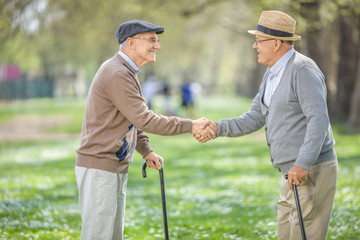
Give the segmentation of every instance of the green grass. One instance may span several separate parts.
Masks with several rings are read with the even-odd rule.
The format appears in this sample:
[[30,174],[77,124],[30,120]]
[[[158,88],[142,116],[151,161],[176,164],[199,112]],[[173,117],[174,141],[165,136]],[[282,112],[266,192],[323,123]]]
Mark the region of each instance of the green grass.
[[[271,166],[263,131],[240,138],[221,138],[205,144],[198,143],[189,135],[166,137],[151,135],[151,144],[155,151],[166,160],[164,168],[170,239],[276,239],[276,204],[279,188],[279,172]],[[71,140],[19,142],[0,142],[0,239],[80,239],[81,220],[78,207],[77,190],[74,168],[75,151],[79,143],[78,139]],[[327,239],[360,239],[360,167],[358,163],[360,156],[360,135],[343,135],[342,126],[335,126],[334,131],[339,162],[339,176],[333,212]],[[159,179],[157,171],[147,168],[148,178],[144,180],[141,175],[142,158],[137,153],[130,167],[127,194],[125,239],[163,239],[163,228]],[[59,101],[48,99],[26,101],[0,107],[0,121],[5,122],[19,116],[37,115],[44,116],[65,116],[69,120],[61,126],[51,130],[50,134],[54,132],[63,132],[72,133],[80,131],[85,102],[74,100]],[[248,109],[251,102],[246,99],[230,97],[217,97],[219,98],[203,99],[197,106],[194,118],[205,116],[215,120],[239,115]],[[160,112],[160,103],[155,111]],[[160,97],[155,103],[160,102]]]

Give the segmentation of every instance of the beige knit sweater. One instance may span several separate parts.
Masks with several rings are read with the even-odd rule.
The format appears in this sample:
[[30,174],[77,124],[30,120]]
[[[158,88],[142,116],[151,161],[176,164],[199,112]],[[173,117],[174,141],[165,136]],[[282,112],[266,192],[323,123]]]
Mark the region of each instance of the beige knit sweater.
[[124,147],[124,139],[134,125],[136,128],[136,150],[144,157],[152,150],[149,143],[149,138],[145,135],[143,131],[155,134],[164,135],[174,135],[191,132],[192,127],[192,123],[190,119],[184,119],[173,116],[169,117],[156,114],[148,108],[141,94],[140,84],[135,71],[119,54],[115,54],[115,56],[103,63],[96,74],[90,87],[81,134],[81,142],[80,146],[77,150],[76,166],[98,169],[113,172],[127,173],[128,165],[132,158],[120,159],[118,155],[120,149]]

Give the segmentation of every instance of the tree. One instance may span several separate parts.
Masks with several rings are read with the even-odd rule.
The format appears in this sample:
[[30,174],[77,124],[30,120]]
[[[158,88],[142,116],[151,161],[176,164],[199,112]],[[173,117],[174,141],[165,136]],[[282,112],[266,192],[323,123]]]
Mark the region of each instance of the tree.
[[339,34],[340,38],[339,51],[339,59],[337,93],[336,103],[335,108],[335,112],[338,120],[344,122],[348,120],[351,114],[351,110],[356,111],[356,109],[352,106],[353,102],[353,98],[358,71],[357,70],[359,59],[359,51],[360,43],[358,35],[359,35],[359,30],[360,16],[355,13],[349,6],[343,6],[340,10],[344,13],[339,17],[340,21],[340,30]]
[[23,17],[24,13],[28,8],[31,4],[32,0],[5,0],[0,2],[0,30],[2,34],[0,36],[0,42],[3,43],[14,37],[18,34],[21,29],[21,25],[22,23],[21,18]]
[[158,0],[131,0],[127,1],[109,0],[105,1],[85,0],[74,1],[70,0],[7,0],[0,2],[0,29],[3,33],[0,37],[0,61],[20,64],[22,69],[40,72],[50,77],[64,67],[87,69],[87,77],[90,81],[99,65],[118,51],[118,44],[115,38],[115,31],[120,23],[132,19],[141,19],[165,26],[166,30],[160,37],[162,49],[158,53],[157,63],[147,65],[142,68],[143,74],[139,74],[140,80],[150,69],[161,78],[168,78],[173,85],[180,84],[185,75],[190,73],[196,81],[213,88],[236,92],[234,86],[238,86],[239,92],[251,97],[257,92],[264,70],[256,61],[256,55],[251,46],[251,37],[246,30],[255,28],[262,10],[277,9],[288,13],[298,21],[296,33],[303,36],[303,41],[296,42],[296,48],[315,60],[325,75],[329,95],[328,102],[332,118],[340,116],[337,120],[349,122],[349,126],[357,126],[360,112],[358,101],[360,76],[358,72],[359,52],[353,49],[359,49],[360,21],[360,0],[297,0],[293,1],[267,0],[254,1],[248,0],[237,1],[201,0],[168,1]]
[[[348,126],[351,132],[354,131],[358,131],[360,128],[360,60],[358,60],[357,72],[356,81],[354,89],[354,93],[352,98],[351,105],[350,117],[348,122]],[[359,55],[360,53],[360,52],[358,53]]]
[[293,5],[307,23],[304,36],[306,40],[306,48],[308,56],[315,60],[326,77],[326,82],[328,89],[328,102],[332,120],[343,123],[348,123],[351,128],[359,125],[355,118],[360,110],[357,97],[359,89],[355,87],[358,77],[358,72],[357,68],[359,60],[359,52],[360,42],[359,37],[360,29],[359,27],[360,23],[359,14],[360,16],[359,1],[355,1],[345,0],[340,2],[338,1],[305,0],[297,2]]

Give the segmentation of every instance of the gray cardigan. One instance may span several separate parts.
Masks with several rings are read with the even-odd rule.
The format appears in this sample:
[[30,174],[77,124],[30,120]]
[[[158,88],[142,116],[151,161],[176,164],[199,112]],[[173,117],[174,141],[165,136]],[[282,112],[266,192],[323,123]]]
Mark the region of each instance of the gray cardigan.
[[334,148],[335,143],[329,119],[326,102],[326,89],[324,76],[313,60],[297,52],[293,56],[287,64],[279,84],[271,98],[270,106],[268,107],[264,104],[262,100],[264,93],[266,80],[269,73],[267,71],[264,76],[258,92],[252,103],[250,110],[238,117],[229,119],[217,120],[218,128],[217,136],[224,136],[233,137],[245,135],[260,129],[265,125],[266,136],[271,155],[271,159],[273,166],[279,169],[285,175],[293,165],[309,170],[312,165],[325,161],[336,159],[336,154]]

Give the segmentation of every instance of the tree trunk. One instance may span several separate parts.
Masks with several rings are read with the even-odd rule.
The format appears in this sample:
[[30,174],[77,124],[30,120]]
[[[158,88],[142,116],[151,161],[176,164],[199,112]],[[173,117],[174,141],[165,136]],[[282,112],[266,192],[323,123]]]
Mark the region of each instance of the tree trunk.
[[210,70],[211,74],[209,80],[209,82],[207,86],[208,94],[212,94],[215,92],[215,88],[218,88],[219,84],[218,79],[219,81],[219,75],[221,63],[223,55],[223,48],[221,44],[216,43],[216,44],[218,47],[219,48],[215,51],[214,52],[212,57],[211,68]]
[[[351,103],[350,116],[348,123],[348,127],[351,133],[353,131],[360,132],[360,50],[358,47],[357,72],[356,70],[355,86],[353,91],[353,95]],[[360,32],[360,16],[357,16],[357,28],[359,34]],[[359,42],[357,46],[360,46]]]
[[304,51],[306,55],[313,59],[325,76],[325,81],[327,89],[327,98],[328,108],[331,114],[331,110],[335,109],[333,106],[336,99],[338,72],[338,57],[339,39],[338,35],[339,29],[337,18],[330,22],[324,23],[324,19],[321,18],[320,9],[322,4],[327,4],[322,0],[309,0],[300,2],[301,6],[298,10],[301,16],[305,19],[308,24],[305,29],[306,31],[303,37],[305,44]]
[[360,131],[360,60],[358,60],[358,68],[356,80],[353,97],[352,98],[351,111],[349,120],[348,125],[349,129],[351,132],[356,131]]
[[332,22],[329,22],[324,28],[319,39],[326,39],[326,41],[320,41],[323,45],[321,67],[324,74],[327,88],[327,99],[328,107],[330,110],[335,103],[336,99],[338,68],[338,55],[339,41],[339,37],[337,33],[339,32],[338,19],[336,19]]
[[324,43],[320,40],[321,39],[321,34],[323,30],[322,26],[320,24],[320,16],[319,12],[320,6],[320,0],[314,0],[308,1],[301,2],[301,14],[304,19],[308,22],[313,23],[308,25],[306,29],[305,38],[308,55],[311,59],[313,59],[320,69],[324,72],[325,66],[326,65],[323,61],[323,55],[322,55],[324,47]]
[[349,119],[355,84],[359,55],[358,48],[359,46],[358,41],[355,35],[357,32],[357,28],[353,28],[356,24],[356,18],[352,15],[348,15],[346,16],[340,16],[340,26],[339,57],[338,78],[337,89],[336,104],[335,108],[336,120],[341,122],[345,122]]
[[[251,76],[250,81],[247,81],[247,85],[249,86],[246,87],[248,90],[245,94],[246,97],[252,98],[256,96],[256,95],[259,91],[259,87],[262,81],[263,77],[264,74],[266,70],[266,66],[262,65],[263,64],[256,63],[256,65],[253,70]],[[257,56],[256,59],[255,61],[257,61]]]
[[337,53],[338,45],[338,38],[334,32],[337,33],[339,28],[335,24],[337,20],[325,26],[322,25],[321,17],[319,11],[321,3],[321,0],[313,0],[311,1],[305,1],[301,3],[301,13],[302,17],[306,19],[307,22],[312,23],[307,26],[304,38],[306,42],[306,48],[307,54],[318,66],[323,73],[325,77],[325,81],[328,91],[327,99],[328,101],[328,105],[334,102],[336,94],[337,66],[337,55],[333,52]]

